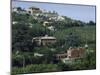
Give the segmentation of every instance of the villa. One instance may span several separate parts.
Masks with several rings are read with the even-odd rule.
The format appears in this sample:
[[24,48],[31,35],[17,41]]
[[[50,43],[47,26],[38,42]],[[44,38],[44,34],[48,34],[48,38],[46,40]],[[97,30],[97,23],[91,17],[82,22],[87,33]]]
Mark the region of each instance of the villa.
[[43,45],[44,46],[56,43],[56,38],[52,36],[44,35],[46,36],[38,37],[34,37],[32,40],[33,44],[35,41],[36,44],[40,46]]
[[85,55],[85,48],[80,47],[78,48],[69,48],[66,53],[60,54],[56,54],[56,59],[58,60],[62,60],[65,64],[66,62],[67,61],[76,59],[83,58]]
[[33,15],[33,14],[37,15],[38,14],[43,12],[39,9],[41,8],[34,7],[31,7],[26,11],[30,14]]

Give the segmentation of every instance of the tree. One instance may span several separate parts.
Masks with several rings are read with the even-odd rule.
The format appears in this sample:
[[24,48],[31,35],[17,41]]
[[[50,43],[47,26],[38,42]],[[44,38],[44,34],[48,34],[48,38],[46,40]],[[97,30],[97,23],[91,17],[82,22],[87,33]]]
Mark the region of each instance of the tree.
[[32,37],[40,36],[44,36],[45,34],[45,29],[42,25],[38,24],[33,24],[31,29],[30,30],[30,35],[34,36]]
[[61,60],[58,64],[58,69],[62,71],[68,71],[72,70],[72,69],[71,65],[63,63]]
[[86,24],[91,26],[93,25],[96,25],[96,23],[92,21],[90,21]]
[[70,33],[66,38],[66,43],[67,47],[76,47],[80,45],[80,40],[78,36],[74,34]]
[[22,22],[23,23],[19,23],[17,24],[12,26],[13,30],[12,31],[12,50],[26,51],[31,51],[32,49],[32,41],[31,43],[32,36],[29,35],[29,28],[27,24],[26,26],[26,24]]
[[17,10],[20,11],[23,9],[21,7],[17,7]]
[[28,23],[30,16],[27,14],[19,14],[15,12],[12,12],[12,20],[15,21],[19,22],[23,22],[26,23],[24,22]]

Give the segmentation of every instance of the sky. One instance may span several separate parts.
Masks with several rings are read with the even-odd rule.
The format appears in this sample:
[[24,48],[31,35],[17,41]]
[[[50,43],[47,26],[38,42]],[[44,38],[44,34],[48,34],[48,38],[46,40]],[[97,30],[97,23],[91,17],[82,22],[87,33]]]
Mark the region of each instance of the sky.
[[16,1],[12,1],[12,7],[19,7],[27,9],[30,7],[34,6],[39,8],[43,10],[52,11],[56,11],[59,15],[64,16],[66,16],[73,19],[80,20],[85,22],[94,21],[95,22],[96,15],[94,14],[96,13],[95,10],[96,12],[95,6],[83,5],[78,5],[66,4],[62,4],[48,3],[33,2]]

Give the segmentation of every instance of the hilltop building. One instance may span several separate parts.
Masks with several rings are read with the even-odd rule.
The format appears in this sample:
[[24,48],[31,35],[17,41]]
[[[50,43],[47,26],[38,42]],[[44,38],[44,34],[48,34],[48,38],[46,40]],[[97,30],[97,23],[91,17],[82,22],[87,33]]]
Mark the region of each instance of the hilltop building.
[[29,14],[34,15],[38,15],[43,12],[39,9],[41,8],[34,7],[30,7],[27,11]]

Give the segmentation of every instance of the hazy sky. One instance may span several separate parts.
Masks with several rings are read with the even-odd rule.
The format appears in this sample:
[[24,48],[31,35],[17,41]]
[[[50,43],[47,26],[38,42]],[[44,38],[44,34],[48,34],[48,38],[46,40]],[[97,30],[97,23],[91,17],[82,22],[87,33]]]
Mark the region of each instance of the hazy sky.
[[12,1],[12,7],[21,7],[26,9],[32,6],[38,7],[43,10],[51,11],[55,10],[54,11],[58,12],[59,15],[62,15],[67,16],[73,19],[79,20],[87,22],[91,20],[94,21],[95,21],[95,6],[90,6],[76,5],[62,4],[57,4],[47,3],[43,3],[29,2],[14,1]]

